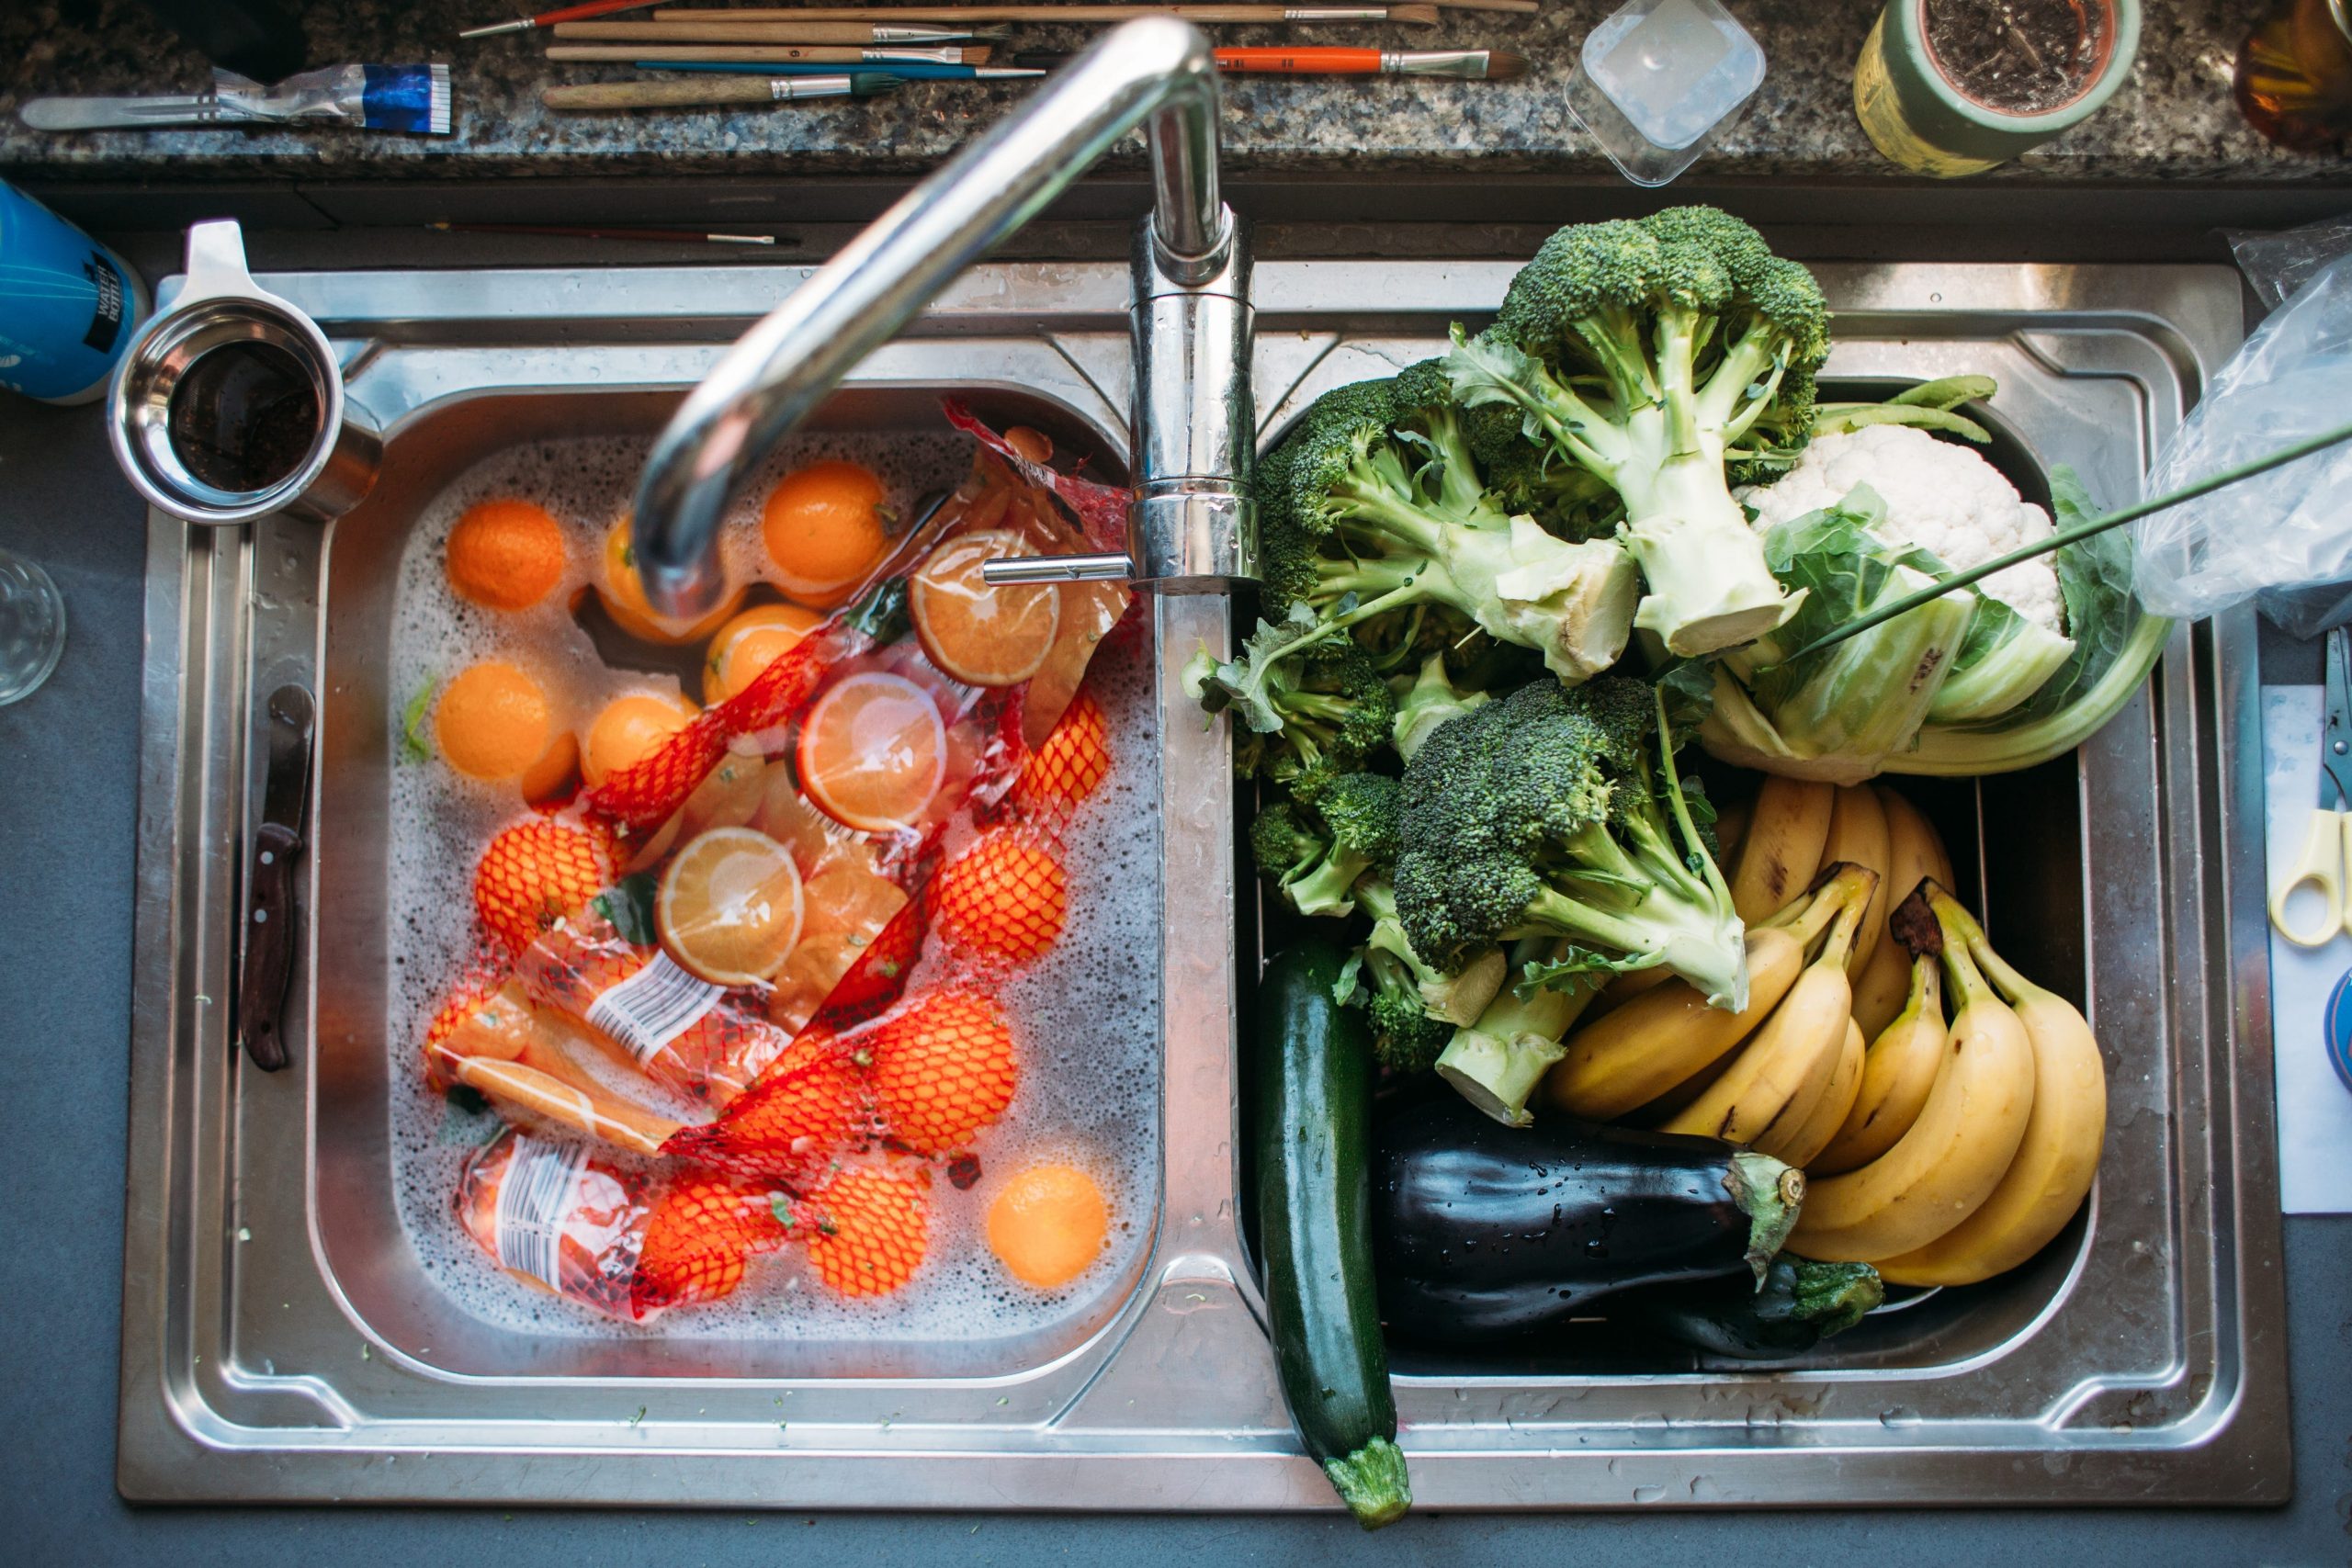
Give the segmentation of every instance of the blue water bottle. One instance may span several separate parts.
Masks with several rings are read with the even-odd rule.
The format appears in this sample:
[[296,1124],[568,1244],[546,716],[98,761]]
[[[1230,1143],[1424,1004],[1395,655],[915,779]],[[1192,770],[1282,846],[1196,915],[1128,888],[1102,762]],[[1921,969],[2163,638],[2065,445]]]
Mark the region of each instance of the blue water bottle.
[[0,386],[48,402],[69,404],[90,401],[102,395],[111,372],[150,304],[144,282],[121,258],[6,182],[0,182]]

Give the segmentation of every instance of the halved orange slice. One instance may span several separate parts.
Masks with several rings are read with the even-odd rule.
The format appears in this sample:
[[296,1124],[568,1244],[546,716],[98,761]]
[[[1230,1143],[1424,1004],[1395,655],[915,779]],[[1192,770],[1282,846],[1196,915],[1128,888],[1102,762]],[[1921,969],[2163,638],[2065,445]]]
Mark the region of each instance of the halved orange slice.
[[785,963],[800,935],[804,909],[801,880],[787,851],[765,835],[746,828],[719,828],[691,839],[670,863],[662,878],[656,897],[655,926],[663,950],[681,966],[712,984],[737,987],[764,981]]
[[944,777],[948,739],[933,697],[914,682],[898,674],[870,671],[854,673],[835,682],[820,695],[804,718],[797,753],[798,779],[811,802],[840,823],[863,831],[886,832],[911,827],[938,791]]
[[1053,647],[1060,618],[1060,590],[1054,584],[989,585],[982,580],[982,565],[994,558],[1035,554],[1029,543],[1012,530],[985,530],[952,537],[936,547],[910,578],[909,608],[924,652],[942,671],[970,684],[990,688],[1016,684],[1037,672]]

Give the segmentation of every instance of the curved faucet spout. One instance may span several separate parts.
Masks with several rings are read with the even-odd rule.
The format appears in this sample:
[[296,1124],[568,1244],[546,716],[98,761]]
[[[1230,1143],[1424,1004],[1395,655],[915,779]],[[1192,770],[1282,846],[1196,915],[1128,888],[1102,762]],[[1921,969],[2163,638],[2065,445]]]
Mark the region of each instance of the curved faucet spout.
[[663,615],[695,617],[716,606],[724,590],[715,547],[729,497],[764,456],[867,354],[893,336],[967,266],[1024,226],[1123,136],[1147,122],[1156,202],[1150,226],[1152,264],[1177,286],[1198,286],[1228,271],[1237,245],[1235,220],[1221,200],[1217,175],[1217,85],[1213,51],[1196,28],[1169,17],[1131,20],[1102,37],[1013,114],[910,193],[753,327],[687,399],[659,440],[639,484],[633,529],[636,558],[650,603]]

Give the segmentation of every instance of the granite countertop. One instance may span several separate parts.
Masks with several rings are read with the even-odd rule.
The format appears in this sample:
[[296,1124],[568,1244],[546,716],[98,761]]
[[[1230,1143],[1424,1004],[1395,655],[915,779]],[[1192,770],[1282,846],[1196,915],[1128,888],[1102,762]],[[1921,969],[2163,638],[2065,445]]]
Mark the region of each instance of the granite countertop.
[[[524,13],[535,0],[348,0],[303,6],[314,63],[447,60],[455,69],[456,135],[419,138],[338,130],[36,133],[17,121],[16,105],[40,95],[190,92],[209,83],[207,63],[130,0],[45,0],[0,9],[0,173],[45,181],[139,175],[204,179],[484,176],[655,170],[669,175],[906,174],[933,166],[1028,90],[1026,84],[922,83],[883,99],[753,110],[553,115],[537,101],[542,84],[630,75],[629,68],[548,64],[543,33],[458,42],[458,30]],[[1216,28],[1219,42],[1375,42],[1387,47],[1496,47],[1524,52],[1532,68],[1510,84],[1248,77],[1227,80],[1224,114],[1228,166],[1240,174],[1608,175],[1608,166],[1564,104],[1577,44],[1618,0],[1550,0],[1537,17],[1447,11],[1434,28]],[[2231,0],[2149,0],[2132,83],[2094,119],[1987,178],[2023,182],[2223,181],[2261,186],[2343,181],[2344,159],[2284,153],[2240,120],[2230,96],[2232,61],[2254,7]],[[1878,8],[1873,0],[1735,0],[1733,8],[1765,48],[1770,73],[1747,117],[1693,170],[1698,178],[1902,177],[1865,140],[1850,110],[1850,70]],[[1064,51],[1085,41],[1081,28],[1018,28],[1012,47]]]

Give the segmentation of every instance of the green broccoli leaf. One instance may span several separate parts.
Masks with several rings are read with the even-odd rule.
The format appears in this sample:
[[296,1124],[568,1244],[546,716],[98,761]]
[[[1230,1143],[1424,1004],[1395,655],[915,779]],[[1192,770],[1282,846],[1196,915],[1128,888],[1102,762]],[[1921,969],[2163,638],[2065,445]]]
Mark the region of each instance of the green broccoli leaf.
[[1521,1002],[1531,1000],[1541,991],[1555,991],[1571,997],[1600,991],[1617,974],[1657,966],[1655,954],[1617,955],[1568,942],[1553,960],[1526,962],[1511,990]]

